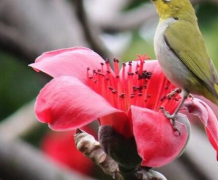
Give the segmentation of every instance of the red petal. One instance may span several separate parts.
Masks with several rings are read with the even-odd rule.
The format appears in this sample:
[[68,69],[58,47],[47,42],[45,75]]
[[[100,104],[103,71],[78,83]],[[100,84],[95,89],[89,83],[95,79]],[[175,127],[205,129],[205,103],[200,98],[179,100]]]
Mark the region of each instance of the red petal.
[[148,109],[132,106],[131,108],[131,112],[133,124],[133,132],[135,136],[137,146],[139,154],[142,157],[143,161],[142,165],[150,167],[157,167],[162,166],[169,163],[175,159],[180,153],[183,149],[188,139],[188,134],[186,126],[178,122],[177,121],[177,126],[180,131],[181,135],[175,133],[169,120],[161,113],[153,111]]
[[39,120],[44,123],[48,123],[52,129],[59,130],[64,130],[77,128],[83,126],[100,117],[115,113],[119,116],[123,116],[125,113],[113,107],[102,97],[84,84],[76,78],[68,76],[63,76],[54,79],[45,86],[40,92],[37,98],[35,109],[36,114]]
[[129,138],[133,136],[132,123],[131,124],[130,120],[127,115],[123,113],[124,114],[119,113],[121,114],[111,114],[102,118],[99,119],[101,125],[111,125],[114,129],[118,133],[126,138]]
[[208,137],[210,142],[214,148],[217,152],[217,161],[218,159],[218,124],[216,116],[212,110],[206,103],[199,99],[195,98],[191,101],[186,101],[186,103],[184,105],[190,113],[199,117],[203,123],[205,127],[206,131]]
[[74,48],[62,49],[44,53],[36,59],[35,63],[29,65],[32,67],[36,70],[38,71],[42,71],[48,74],[53,77],[66,76],[71,76],[76,77],[82,81],[85,81],[87,78],[87,68],[89,68],[92,70],[97,70],[102,68],[101,64],[99,64],[105,61],[98,55],[98,54],[91,50],[87,48],[80,47],[76,47]]

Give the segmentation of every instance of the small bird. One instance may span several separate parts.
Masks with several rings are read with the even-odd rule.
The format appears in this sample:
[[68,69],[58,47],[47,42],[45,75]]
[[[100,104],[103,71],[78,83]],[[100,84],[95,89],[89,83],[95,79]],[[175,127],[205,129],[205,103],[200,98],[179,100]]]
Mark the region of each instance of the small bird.
[[185,100],[189,95],[191,93],[201,95],[218,105],[218,76],[214,65],[207,52],[203,38],[198,26],[197,18],[195,14],[195,10],[189,0],[152,0],[156,6],[157,12],[160,18],[158,27],[157,28],[154,40],[155,53],[164,73],[169,80],[176,86],[182,90],[181,92],[182,99],[175,112],[171,115],[164,110],[166,117],[170,119],[174,119]]

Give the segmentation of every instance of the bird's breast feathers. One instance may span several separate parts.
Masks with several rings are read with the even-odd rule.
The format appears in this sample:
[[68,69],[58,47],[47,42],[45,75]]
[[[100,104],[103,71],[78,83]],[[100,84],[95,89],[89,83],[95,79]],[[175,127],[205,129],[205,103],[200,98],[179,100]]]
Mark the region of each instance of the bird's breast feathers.
[[173,18],[169,18],[165,20],[160,22],[157,29],[154,40],[154,44],[155,52],[157,58],[161,66],[163,71],[166,76],[172,83],[178,87],[182,88],[183,87],[190,86],[192,83],[193,85],[197,82],[195,79],[188,78],[193,76],[192,72],[188,69],[187,68],[176,55],[173,51],[169,46],[164,36],[164,34],[167,28],[174,23],[176,23],[177,20]]

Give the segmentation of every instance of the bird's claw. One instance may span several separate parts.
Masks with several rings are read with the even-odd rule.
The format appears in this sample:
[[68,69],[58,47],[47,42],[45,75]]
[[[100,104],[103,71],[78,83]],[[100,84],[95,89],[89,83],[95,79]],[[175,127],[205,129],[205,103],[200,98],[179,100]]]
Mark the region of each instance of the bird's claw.
[[181,89],[179,88],[177,88],[175,89],[168,94],[166,95],[167,99],[171,100],[173,97],[179,93],[181,93]]
[[163,113],[165,116],[165,117],[169,119],[174,131],[179,133],[178,134],[180,137],[181,133],[178,127],[177,128],[175,117],[176,119],[175,114],[169,115],[171,114],[167,111],[166,111],[164,107],[160,107],[160,109]]

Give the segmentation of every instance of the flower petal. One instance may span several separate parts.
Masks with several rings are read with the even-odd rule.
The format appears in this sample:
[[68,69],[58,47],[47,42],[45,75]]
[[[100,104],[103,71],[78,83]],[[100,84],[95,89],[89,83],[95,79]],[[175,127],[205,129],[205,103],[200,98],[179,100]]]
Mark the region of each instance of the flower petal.
[[[142,165],[149,167],[157,167],[162,166],[172,161],[179,156],[181,151],[183,151],[185,145],[186,145],[188,138],[188,132],[186,126],[176,121],[176,125],[179,130],[181,134],[179,135],[174,131],[170,122],[162,113],[156,112],[148,109],[142,108],[135,106],[131,106],[131,114],[133,125],[133,133],[134,133],[137,146],[139,154],[143,160]],[[179,118],[186,118],[186,116],[179,116]]]
[[190,113],[199,117],[203,124],[204,124],[206,132],[210,142],[214,148],[217,152],[217,161],[218,159],[218,122],[216,116],[210,107],[203,101],[199,99],[195,98],[191,101],[186,101],[184,105],[184,106],[188,111]]
[[66,76],[72,76],[77,78],[84,82],[87,78],[87,68],[89,68],[92,70],[97,70],[102,68],[101,63],[105,61],[98,55],[98,54],[91,50],[87,48],[80,47],[76,47],[74,48],[62,49],[44,53],[36,59],[35,63],[29,65],[38,71],[42,71],[53,77]]
[[63,76],[61,77],[55,78],[50,82],[41,90],[36,102],[35,110],[37,117],[40,121],[44,123],[48,123],[52,129],[57,130],[65,130],[77,128],[81,127],[100,117],[103,117],[112,114],[116,113],[118,117],[123,116],[124,112],[114,108],[102,97],[80,81],[76,78],[68,76]]

